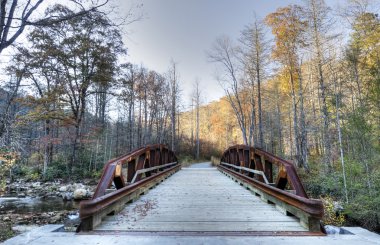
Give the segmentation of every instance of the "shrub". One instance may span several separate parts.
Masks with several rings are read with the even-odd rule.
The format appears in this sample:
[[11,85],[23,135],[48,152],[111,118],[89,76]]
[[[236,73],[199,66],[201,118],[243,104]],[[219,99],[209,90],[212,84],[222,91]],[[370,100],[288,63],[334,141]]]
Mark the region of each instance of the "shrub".
[[181,165],[185,167],[190,165],[194,162],[194,158],[192,156],[188,155],[180,155],[178,158],[179,163],[183,164]]
[[220,161],[220,158],[213,156],[211,156],[211,160],[212,166],[216,166],[219,165]]
[[12,230],[12,226],[11,223],[5,222],[0,222],[0,243],[14,236],[15,234],[16,233]]
[[14,177],[19,178],[23,178],[28,181],[35,181],[41,178],[41,170],[39,167],[35,166],[28,166],[23,164],[19,164],[12,168],[13,179]]
[[66,164],[65,164],[61,161],[54,161],[47,169],[44,178],[45,181],[51,181],[56,179],[67,178],[68,174],[67,173],[67,169]]
[[359,194],[352,200],[350,202],[347,206],[346,211],[347,216],[349,220],[357,225],[358,224],[368,229],[378,232],[380,231],[380,197],[378,192],[371,197],[366,194]]
[[345,217],[343,213],[339,210],[337,208],[337,202],[334,201],[331,197],[327,196],[323,198],[321,198],[324,206],[324,214],[323,221],[325,225],[327,225],[342,226],[345,222]]

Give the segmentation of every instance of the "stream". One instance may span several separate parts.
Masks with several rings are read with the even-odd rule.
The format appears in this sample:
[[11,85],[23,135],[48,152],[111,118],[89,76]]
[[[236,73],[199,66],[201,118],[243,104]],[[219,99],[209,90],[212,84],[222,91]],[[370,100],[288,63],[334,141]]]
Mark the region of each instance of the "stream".
[[26,197],[22,198],[16,197],[0,197],[0,214],[4,214],[9,212],[22,214],[27,213],[37,213],[57,211],[66,211],[64,210],[70,211],[75,210],[79,208],[79,202],[73,201],[65,201],[60,197]]

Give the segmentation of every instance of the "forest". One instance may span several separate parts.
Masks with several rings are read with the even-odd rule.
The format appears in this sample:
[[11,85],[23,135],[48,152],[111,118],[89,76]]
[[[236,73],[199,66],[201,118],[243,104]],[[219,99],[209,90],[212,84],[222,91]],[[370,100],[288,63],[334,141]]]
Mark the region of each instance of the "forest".
[[[245,144],[264,149],[293,162],[297,167],[308,193],[313,197],[330,199],[339,204],[347,221],[380,232],[380,20],[374,1],[358,0],[347,0],[343,8],[337,9],[327,5],[324,0],[305,0],[299,5],[284,6],[263,17],[253,16],[252,21],[241,28],[240,37],[236,40],[226,35],[216,39],[205,55],[205,59],[214,64],[217,71],[217,78],[226,95],[217,101],[205,102],[208,92],[202,90],[202,83],[196,80],[190,102],[181,97],[181,81],[178,71],[178,64],[174,59],[164,74],[146,67],[128,62],[128,50],[122,39],[122,26],[141,20],[139,15],[130,14],[120,24],[111,19],[106,11],[100,11],[103,3],[69,1],[67,5],[62,3],[47,7],[43,16],[32,19],[28,17],[40,6],[40,0],[33,5],[2,1],[0,11],[0,63],[3,67],[0,78],[0,192],[6,189],[7,179],[24,178],[30,181],[64,179],[68,181],[89,178],[98,179],[104,165],[109,159],[119,156],[143,145],[159,143],[167,144],[185,162],[193,162],[221,156],[223,150],[234,144]],[[191,104],[191,109],[185,109],[184,104]],[[23,34],[25,40],[19,43]]]

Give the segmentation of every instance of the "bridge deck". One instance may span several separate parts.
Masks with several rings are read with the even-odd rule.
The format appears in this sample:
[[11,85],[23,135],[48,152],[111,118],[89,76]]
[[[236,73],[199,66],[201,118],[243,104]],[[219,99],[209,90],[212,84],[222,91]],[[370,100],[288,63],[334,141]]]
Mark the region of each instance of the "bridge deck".
[[266,203],[246,189],[225,176],[214,168],[184,168],[166,180],[133,203],[127,205],[119,214],[112,216],[107,216],[94,231],[115,231],[184,232],[195,232],[199,231],[214,232],[232,232],[237,231],[241,232],[294,231],[307,231],[296,218],[284,215],[272,205]]

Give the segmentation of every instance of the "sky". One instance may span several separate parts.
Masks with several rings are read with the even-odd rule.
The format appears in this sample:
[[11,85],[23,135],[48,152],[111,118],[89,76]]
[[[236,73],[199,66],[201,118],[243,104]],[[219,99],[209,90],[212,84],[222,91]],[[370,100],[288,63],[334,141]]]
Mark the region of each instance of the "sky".
[[[218,99],[224,95],[224,91],[215,78],[215,64],[208,62],[206,52],[210,50],[215,39],[225,34],[235,40],[239,37],[241,30],[253,20],[254,12],[259,18],[263,18],[268,14],[275,11],[278,7],[283,7],[289,4],[301,4],[303,0],[147,0],[133,1],[119,0],[118,6],[120,14],[127,12],[131,5],[142,4],[142,8],[136,11],[142,11],[144,17],[140,21],[132,23],[126,27],[127,32],[124,36],[124,41],[128,50],[128,61],[138,65],[142,64],[148,68],[161,73],[167,72],[172,58],[176,63],[180,74],[180,85],[182,92],[182,103],[186,106],[190,105],[190,99],[195,79],[199,80],[203,95],[203,102],[206,103]],[[344,0],[326,0],[327,5],[334,7]]]

